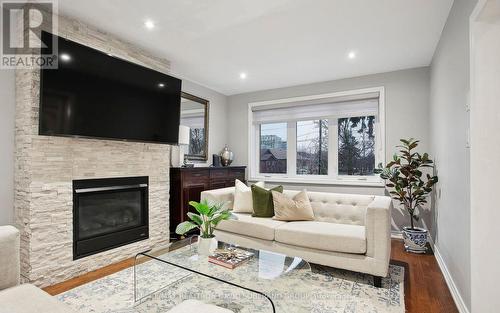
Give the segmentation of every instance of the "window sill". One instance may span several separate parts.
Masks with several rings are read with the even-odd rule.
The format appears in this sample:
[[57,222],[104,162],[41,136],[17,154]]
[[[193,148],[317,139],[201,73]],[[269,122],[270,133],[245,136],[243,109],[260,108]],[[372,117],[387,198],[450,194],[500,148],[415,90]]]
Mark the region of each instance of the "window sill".
[[371,179],[373,180],[339,179],[323,178],[289,177],[274,177],[256,176],[254,177],[249,177],[248,181],[261,181],[273,183],[285,183],[304,184],[321,185],[344,186],[353,186],[372,187],[376,187],[383,188],[385,183],[381,180]]

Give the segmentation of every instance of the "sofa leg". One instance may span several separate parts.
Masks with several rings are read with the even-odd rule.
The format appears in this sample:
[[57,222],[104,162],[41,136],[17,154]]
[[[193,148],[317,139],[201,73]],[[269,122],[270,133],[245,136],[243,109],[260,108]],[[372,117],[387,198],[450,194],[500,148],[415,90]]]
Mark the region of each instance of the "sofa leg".
[[381,288],[382,286],[382,277],[378,276],[373,276],[374,286],[374,287]]

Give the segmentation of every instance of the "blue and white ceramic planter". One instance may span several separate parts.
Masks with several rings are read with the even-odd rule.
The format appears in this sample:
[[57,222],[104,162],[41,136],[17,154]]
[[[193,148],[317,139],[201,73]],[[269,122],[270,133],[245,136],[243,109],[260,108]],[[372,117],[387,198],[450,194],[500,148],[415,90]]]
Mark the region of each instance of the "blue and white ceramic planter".
[[424,253],[427,251],[426,242],[427,244],[428,231],[424,229],[420,228],[416,228],[412,229],[409,227],[404,227],[402,232],[404,241],[405,250],[408,252],[419,253]]

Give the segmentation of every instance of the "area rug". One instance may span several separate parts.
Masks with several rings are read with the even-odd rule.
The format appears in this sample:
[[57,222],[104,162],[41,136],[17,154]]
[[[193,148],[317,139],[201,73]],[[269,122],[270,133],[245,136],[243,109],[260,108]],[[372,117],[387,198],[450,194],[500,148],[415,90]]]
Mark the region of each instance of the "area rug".
[[[236,313],[259,312],[272,312],[271,302],[262,295],[155,261],[150,261],[136,266],[137,288],[134,288],[134,269],[129,268],[78,287],[56,296],[61,301],[82,313],[153,313],[166,312],[177,304],[187,299],[196,299],[229,309]],[[251,275],[245,275],[244,265],[239,269],[238,278],[227,274],[230,270],[220,267],[214,267],[218,278],[226,276],[229,282],[262,292],[271,298],[275,306],[276,312],[290,313],[301,312],[326,313],[405,313],[404,296],[404,267],[390,264],[388,277],[384,278],[382,288],[373,288],[373,276],[311,264],[311,269],[304,272],[291,272],[283,277],[262,282],[251,281]],[[178,250],[171,253],[182,253],[182,249]],[[134,291],[136,298],[140,301],[134,301]]]

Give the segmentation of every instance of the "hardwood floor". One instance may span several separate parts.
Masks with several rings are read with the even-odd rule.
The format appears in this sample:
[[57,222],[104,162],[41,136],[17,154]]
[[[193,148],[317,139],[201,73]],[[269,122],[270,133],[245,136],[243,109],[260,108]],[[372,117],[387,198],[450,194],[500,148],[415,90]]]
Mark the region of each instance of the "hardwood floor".
[[[392,246],[391,263],[405,267],[405,296],[406,312],[415,313],[459,313],[442,274],[438,266],[437,262],[432,254],[420,255],[405,253],[401,240],[393,239]],[[123,261],[100,269],[55,285],[43,289],[51,295],[58,294],[89,282],[111,274],[133,265],[133,259],[128,259]]]
[[98,279],[107,276],[124,269],[133,266],[134,262],[134,258],[130,258],[120,262],[110,265],[88,273],[78,277],[76,277],[58,284],[43,288],[46,292],[52,295],[56,295],[79,286]]
[[422,255],[406,253],[401,240],[392,239],[391,263],[403,266],[405,267],[405,303],[407,312],[424,313],[459,313],[442,273],[433,254],[430,253]]

